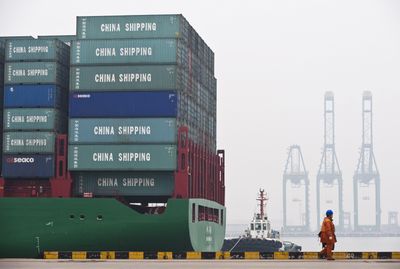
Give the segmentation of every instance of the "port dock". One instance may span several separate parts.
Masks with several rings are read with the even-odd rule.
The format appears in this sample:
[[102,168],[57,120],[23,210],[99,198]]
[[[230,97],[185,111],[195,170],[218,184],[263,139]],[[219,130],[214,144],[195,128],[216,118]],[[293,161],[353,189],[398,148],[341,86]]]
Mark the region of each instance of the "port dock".
[[[48,260],[128,260],[126,259],[133,260],[324,260],[320,257],[319,252],[258,252],[254,251],[238,252],[225,252],[221,251],[213,252],[149,252],[127,251],[59,251],[44,251],[42,257],[43,259]],[[334,252],[333,257],[337,260],[400,260],[400,252]]]
[[76,261],[46,260],[16,259],[4,259],[0,261],[0,268],[7,268],[11,269],[16,268],[40,268],[44,269],[51,268],[63,269],[66,268],[83,269],[96,267],[97,268],[120,269],[132,266],[139,269],[144,268],[148,269],[163,268],[194,268],[192,269],[216,267],[222,269],[229,268],[272,268],[277,269],[284,268],[303,269],[326,268],[326,269],[333,268],[354,269],[363,268],[375,268],[390,269],[399,268],[400,260],[338,260],[329,262],[322,260],[265,260],[261,261],[251,260],[234,261],[230,260],[220,260],[216,261],[206,260],[120,260],[110,260]]

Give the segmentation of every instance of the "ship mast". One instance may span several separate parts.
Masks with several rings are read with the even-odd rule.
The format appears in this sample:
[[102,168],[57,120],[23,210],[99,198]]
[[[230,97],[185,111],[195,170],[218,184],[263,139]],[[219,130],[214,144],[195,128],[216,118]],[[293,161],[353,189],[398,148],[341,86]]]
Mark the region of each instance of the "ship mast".
[[259,197],[255,200],[260,201],[260,218],[263,219],[264,219],[264,208],[266,205],[266,201],[268,200],[265,195],[265,190],[261,189],[259,191]]

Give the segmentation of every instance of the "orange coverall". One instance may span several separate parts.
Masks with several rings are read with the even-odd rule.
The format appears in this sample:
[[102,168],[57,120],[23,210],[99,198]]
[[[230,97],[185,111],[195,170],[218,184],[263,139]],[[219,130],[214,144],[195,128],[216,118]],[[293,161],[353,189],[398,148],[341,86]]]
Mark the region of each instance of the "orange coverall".
[[325,217],[323,221],[321,226],[320,241],[323,244],[324,248],[321,252],[321,254],[326,254],[327,258],[332,258],[332,251],[334,247],[335,242],[337,242],[335,234],[335,227],[332,221],[329,217]]

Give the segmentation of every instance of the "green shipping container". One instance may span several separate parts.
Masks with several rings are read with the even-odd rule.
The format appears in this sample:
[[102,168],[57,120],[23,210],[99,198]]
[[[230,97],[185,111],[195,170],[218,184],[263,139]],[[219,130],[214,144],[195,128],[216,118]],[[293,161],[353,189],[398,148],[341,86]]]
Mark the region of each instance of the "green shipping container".
[[69,145],[68,149],[68,166],[70,171],[114,171],[118,170],[125,171],[133,171],[137,170],[148,171],[172,171],[176,170],[177,162],[177,149],[176,145],[168,145],[163,145]]
[[177,137],[177,124],[175,118],[133,118],[125,119],[117,118],[113,119],[107,118],[74,118],[69,120],[69,144],[121,144],[144,143],[148,143],[171,144],[176,143]]
[[73,174],[73,190],[74,196],[83,196],[84,193],[91,193],[95,196],[172,196],[174,189],[174,172],[95,172],[79,172]]
[[201,76],[193,73],[194,69],[191,70],[182,68],[176,65],[98,65],[94,66],[79,66],[71,67],[70,78],[70,91],[115,91],[154,90],[183,90],[188,92],[207,91],[207,94],[215,96],[215,78],[208,74],[201,73]]
[[62,87],[68,88],[69,73],[69,69],[66,67],[61,65],[54,62],[11,62],[5,64],[5,84],[34,84],[38,83],[45,84],[56,84]]
[[188,58],[189,52],[188,48],[184,46],[176,39],[117,39],[115,40],[80,40],[72,42],[71,51],[71,65],[88,64],[94,65],[99,64],[152,64],[156,63],[169,64],[174,64],[178,62],[179,57]]
[[4,64],[0,62],[0,88],[1,86],[0,95],[0,101],[1,99],[0,104],[1,102],[0,107],[4,106],[3,105],[3,98],[4,84],[3,86],[4,82]]
[[3,120],[4,124],[4,129],[8,131],[13,130],[50,130],[60,132],[66,132],[67,120],[66,116],[61,114],[58,109],[44,108],[11,108],[9,109],[4,109],[4,116]]
[[4,132],[3,137],[3,152],[6,153],[54,153],[55,147],[55,133],[51,132]]
[[69,46],[70,46],[72,40],[76,40],[77,39],[76,35],[45,35],[43,36],[38,36],[38,39],[57,39],[63,42]]
[[127,39],[150,38],[177,38],[183,41],[190,49],[193,55],[205,62],[209,70],[214,74],[214,54],[204,41],[183,16],[179,14],[172,14],[168,15],[140,15],[118,16],[91,16],[77,17],[77,35],[78,39]]
[[100,91],[123,90],[166,90],[177,89],[178,85],[177,74],[178,70],[176,65],[160,65],[138,66],[88,66],[72,67],[70,74],[70,89],[73,91]]
[[51,40],[41,39],[14,39],[10,40],[7,40],[6,47],[6,61],[48,61],[56,61],[62,64],[67,65],[69,64],[69,47],[61,41],[55,39]]
[[0,40],[0,66],[2,66],[4,62],[5,58],[4,60],[5,56],[5,40]]
[[130,16],[89,16],[77,17],[77,33],[78,39],[110,39],[133,38],[176,38],[188,35],[189,25],[182,15],[132,15]]

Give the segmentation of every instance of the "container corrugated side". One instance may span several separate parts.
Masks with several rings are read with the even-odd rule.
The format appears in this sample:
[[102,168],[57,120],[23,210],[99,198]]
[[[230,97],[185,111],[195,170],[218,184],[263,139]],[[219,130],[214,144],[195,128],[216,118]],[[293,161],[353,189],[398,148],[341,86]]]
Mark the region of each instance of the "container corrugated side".
[[75,91],[110,91],[155,90],[177,90],[181,89],[188,92],[192,92],[197,90],[202,91],[206,91],[211,95],[216,95],[213,92],[213,83],[215,79],[211,76],[204,76],[193,73],[193,70],[185,70],[175,65],[124,65],[98,66],[76,66],[71,68],[70,77],[70,90]]
[[126,39],[149,38],[178,38],[184,41],[186,45],[190,48],[194,56],[208,63],[207,68],[214,74],[214,54],[210,48],[182,15],[178,14],[171,14],[169,15],[140,15],[118,16],[91,16],[77,17],[77,35],[78,39]]
[[69,117],[73,118],[92,117],[90,118],[103,117],[112,117],[110,118],[125,117],[176,117],[177,113],[177,94],[173,91],[167,91],[153,92],[147,91],[149,92],[100,92],[78,93],[70,93],[69,112]]
[[[5,60],[5,51],[6,41],[12,39],[35,39],[31,36],[0,36],[0,63],[4,62]],[[1,73],[1,76],[5,75],[3,74],[5,73]]]
[[124,171],[175,171],[177,163],[177,149],[176,145],[168,145],[161,145],[69,145],[68,150],[68,169],[71,171],[115,171],[119,170]]
[[[4,65],[5,57],[5,42],[4,40],[0,40],[0,66],[3,66]],[[3,77],[3,75],[5,73],[1,73]]]
[[200,81],[205,85],[211,81],[213,77],[213,73],[208,70],[206,66],[211,64],[209,62],[196,56],[192,49],[188,48],[180,39],[117,39],[113,40],[83,40],[73,41],[71,47],[71,65],[122,65],[133,64],[137,65],[172,64],[176,64],[180,67],[190,72],[194,78]]
[[35,39],[34,37],[30,36],[0,36],[0,41],[6,41],[12,39]]
[[67,119],[65,114],[63,115],[59,110],[50,108],[11,108],[7,109],[4,109],[4,116],[3,120],[4,126],[4,130],[8,131],[15,130],[49,130],[64,133],[67,128]]
[[174,172],[77,172],[72,174],[73,182],[73,196],[82,196],[86,193],[91,193],[95,196],[172,196],[174,191]]
[[38,36],[38,39],[57,39],[63,42],[67,45],[70,46],[72,41],[75,40],[77,40],[77,36],[75,35],[41,35],[43,36]]
[[44,84],[56,84],[64,88],[68,88],[69,76],[69,69],[66,67],[56,63],[57,62],[10,62],[5,64],[5,84],[35,84],[39,83]]
[[66,111],[68,102],[68,91],[59,87],[59,86],[48,84],[44,84],[42,85],[6,85],[4,88],[4,107],[9,108],[18,107],[31,108],[40,107],[59,108]]
[[181,26],[183,17],[180,15],[133,15],[129,16],[77,16],[77,35],[78,39],[107,39],[130,38],[174,38],[182,36],[181,31]]
[[54,153],[55,147],[55,132],[3,132],[3,153],[7,154],[8,153]]
[[177,137],[177,124],[175,118],[91,118],[75,118],[69,120],[69,144],[121,144],[144,143],[156,143],[163,144],[176,143]]
[[[4,64],[2,63],[0,63],[0,85],[1,89],[4,89]],[[2,95],[0,96],[3,96],[1,92],[0,94]],[[1,101],[0,103],[2,103]],[[0,93],[1,91],[2,92],[1,90]]]
[[2,175],[5,178],[50,178],[54,176],[55,172],[55,158],[53,154],[4,154],[2,162],[3,166]]
[[129,66],[86,66],[72,67],[70,74],[70,89],[73,91],[96,91],[125,90],[129,91],[136,90],[173,90],[177,89],[177,73],[178,71],[176,65],[159,65],[139,66],[131,65]]
[[173,64],[177,62],[178,44],[178,40],[174,39],[122,39],[116,40],[80,40],[72,42],[71,51],[71,65],[86,64],[98,65],[99,64],[141,64],[150,64],[154,63]]
[[6,41],[6,61],[56,61],[65,65],[69,65],[69,47],[61,41],[55,39],[51,40],[41,39],[14,39]]

